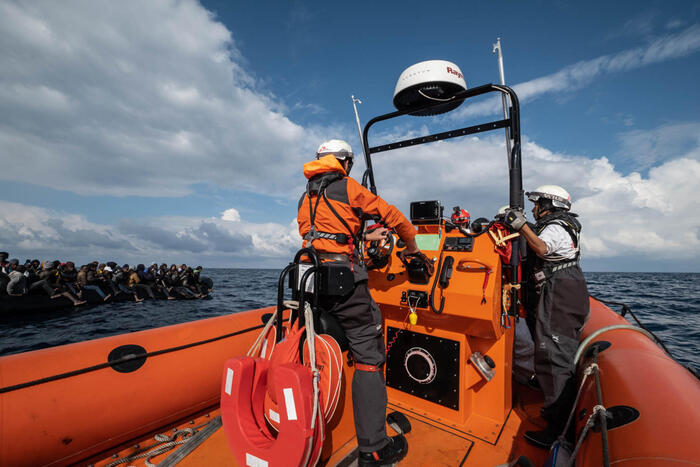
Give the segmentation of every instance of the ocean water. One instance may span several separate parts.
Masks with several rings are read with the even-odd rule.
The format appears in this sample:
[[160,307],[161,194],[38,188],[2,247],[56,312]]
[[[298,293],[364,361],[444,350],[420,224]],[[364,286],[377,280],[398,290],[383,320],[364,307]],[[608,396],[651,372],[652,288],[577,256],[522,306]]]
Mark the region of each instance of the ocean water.
[[[125,302],[38,314],[30,314],[8,318],[0,317],[0,356],[119,334],[132,332],[274,305],[279,270],[224,269],[204,270],[203,275],[213,278],[215,290],[209,300]],[[646,327],[660,337],[679,362],[700,369],[700,274],[682,273],[585,273],[590,293],[600,299],[626,303]]]

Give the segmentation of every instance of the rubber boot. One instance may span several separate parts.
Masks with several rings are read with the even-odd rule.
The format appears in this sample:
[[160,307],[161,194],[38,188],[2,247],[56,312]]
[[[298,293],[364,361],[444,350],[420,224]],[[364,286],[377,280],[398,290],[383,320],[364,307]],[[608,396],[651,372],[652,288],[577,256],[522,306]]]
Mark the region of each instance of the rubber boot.
[[358,462],[358,467],[383,466],[391,466],[398,462],[406,456],[408,448],[407,441],[403,435],[396,435],[391,438],[389,443],[377,451],[369,452],[360,452]]

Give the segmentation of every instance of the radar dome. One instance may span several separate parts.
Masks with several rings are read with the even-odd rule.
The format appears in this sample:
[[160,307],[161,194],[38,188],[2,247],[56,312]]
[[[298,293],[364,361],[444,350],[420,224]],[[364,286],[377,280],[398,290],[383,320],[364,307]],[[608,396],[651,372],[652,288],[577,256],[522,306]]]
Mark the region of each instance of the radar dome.
[[421,62],[413,65],[404,70],[399,77],[395,89],[393,102],[395,107],[402,111],[442,102],[442,104],[423,111],[411,112],[410,115],[423,116],[436,115],[450,111],[456,108],[461,104],[463,100],[452,100],[454,95],[467,88],[465,80],[461,71],[458,66],[451,62],[443,60],[431,60]]

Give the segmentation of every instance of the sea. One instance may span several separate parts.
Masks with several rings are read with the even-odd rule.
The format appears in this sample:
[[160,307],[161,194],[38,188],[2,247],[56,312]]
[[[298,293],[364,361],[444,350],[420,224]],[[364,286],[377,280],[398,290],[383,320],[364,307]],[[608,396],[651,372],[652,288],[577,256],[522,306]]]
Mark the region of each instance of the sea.
[[[208,300],[122,302],[43,313],[31,313],[19,316],[0,316],[0,356],[24,352],[217,316],[274,305],[276,298],[279,270],[261,269],[208,269],[201,274],[214,280],[214,290]],[[600,299],[625,303],[646,327],[661,339],[678,362],[700,370],[700,273],[606,273],[587,272],[586,277],[590,294]],[[614,310],[619,311],[621,307],[611,306]]]

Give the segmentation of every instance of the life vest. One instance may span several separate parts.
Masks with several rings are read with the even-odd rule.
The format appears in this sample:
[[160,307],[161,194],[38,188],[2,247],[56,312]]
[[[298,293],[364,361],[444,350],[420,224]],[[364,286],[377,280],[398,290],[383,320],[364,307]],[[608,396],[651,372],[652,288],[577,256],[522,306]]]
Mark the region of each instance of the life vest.
[[[364,221],[370,218],[377,220],[381,219],[386,226],[394,230],[403,241],[408,241],[416,236],[416,229],[395,206],[391,206],[378,196],[368,190],[346,174],[340,162],[331,154],[306,163],[303,169],[304,175],[309,181],[307,189],[299,200],[297,219],[301,236],[308,236],[313,225],[316,234],[311,233],[311,239],[304,242],[305,248],[313,241],[313,247],[322,252],[353,255],[360,244]],[[347,236],[348,244],[336,240],[344,240],[343,236]],[[310,214],[314,216],[313,223],[310,218]],[[325,238],[323,233],[331,235]],[[354,243],[348,243],[351,238]]]
[[[347,222],[337,211],[328,199],[326,192],[327,188],[332,184],[345,178],[340,172],[333,171],[320,174],[313,177],[307,182],[306,192],[304,196],[308,198],[309,220],[311,226],[309,231],[304,237],[309,246],[313,246],[313,241],[321,238],[335,241],[342,244],[354,243],[356,247],[359,243],[359,235],[349,226]],[[317,230],[315,221],[318,208],[321,200],[344,228],[346,232],[326,232]],[[300,203],[300,209],[303,202],[303,197]],[[315,201],[311,198],[315,195]]]
[[566,211],[561,211],[557,210],[539,219],[534,228],[534,232],[539,236],[546,227],[550,225],[560,225],[571,237],[576,251],[576,255],[574,259],[562,258],[552,258],[542,261],[545,263],[554,263],[560,261],[577,261],[580,256],[580,239],[581,225],[577,218],[577,214]]

